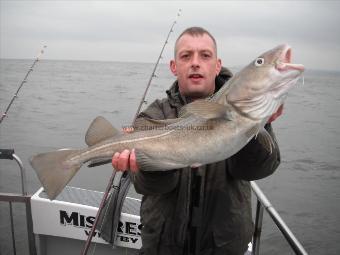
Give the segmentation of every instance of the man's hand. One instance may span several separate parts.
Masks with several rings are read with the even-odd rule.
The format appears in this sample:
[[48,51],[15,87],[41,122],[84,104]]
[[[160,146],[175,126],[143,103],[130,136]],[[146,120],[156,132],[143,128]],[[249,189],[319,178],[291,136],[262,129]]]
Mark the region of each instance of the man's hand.
[[137,172],[139,169],[137,165],[135,151],[133,148],[131,151],[127,150],[125,150],[122,152],[121,153],[117,152],[114,155],[112,159],[112,166],[118,171],[123,171],[130,170],[133,172]]
[[[117,152],[113,155],[112,160],[112,166],[118,171],[122,171],[131,170],[132,172],[136,172],[139,170],[137,165],[135,151],[134,149],[130,152],[129,150],[125,150],[121,153]],[[128,127],[123,129],[124,134],[125,133],[131,133],[134,131],[133,127]]]
[[283,104],[278,108],[277,112],[272,115],[269,119],[267,123],[270,123],[277,119],[278,117],[282,115],[283,111]]

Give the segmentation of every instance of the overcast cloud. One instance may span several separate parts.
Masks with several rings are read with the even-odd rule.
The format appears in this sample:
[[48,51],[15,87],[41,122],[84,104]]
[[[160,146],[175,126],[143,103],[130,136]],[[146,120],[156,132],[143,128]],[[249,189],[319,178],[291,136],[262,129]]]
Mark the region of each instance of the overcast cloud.
[[338,28],[340,21],[340,2],[334,1],[237,1],[137,1],[8,1],[0,0],[0,58],[34,58],[36,54],[45,43],[48,47],[43,58],[49,59],[99,60],[114,61],[155,62],[172,23],[175,19],[178,9],[182,8],[182,14],[176,25],[164,55],[164,61],[168,62],[173,54],[173,45],[176,38],[184,29],[190,26],[201,26],[209,30],[217,39],[219,56],[225,66],[242,66],[246,64],[260,53],[282,43],[289,43],[293,48],[293,61],[297,63],[303,63],[307,68],[340,70],[340,35]]

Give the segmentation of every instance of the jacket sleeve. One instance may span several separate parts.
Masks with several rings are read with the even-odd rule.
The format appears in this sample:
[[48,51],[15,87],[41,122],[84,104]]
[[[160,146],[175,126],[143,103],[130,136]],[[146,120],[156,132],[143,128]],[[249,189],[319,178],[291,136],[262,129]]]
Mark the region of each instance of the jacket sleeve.
[[[130,176],[133,183],[137,192],[144,195],[157,194],[164,194],[169,192],[173,190],[177,185],[179,178],[179,173],[177,170],[167,171],[147,172],[141,170],[136,173],[130,172]],[[138,117],[146,117],[160,120],[165,119],[164,107],[167,107],[164,105],[166,101],[160,100],[156,100],[144,111]]]
[[280,163],[280,153],[278,145],[274,134],[272,129],[271,124],[266,124],[265,128],[273,139],[275,146],[270,154],[258,141],[255,137],[242,149],[237,153],[228,159],[228,168],[229,172],[234,178],[246,180],[250,181],[259,179],[264,178],[272,174],[276,170]]

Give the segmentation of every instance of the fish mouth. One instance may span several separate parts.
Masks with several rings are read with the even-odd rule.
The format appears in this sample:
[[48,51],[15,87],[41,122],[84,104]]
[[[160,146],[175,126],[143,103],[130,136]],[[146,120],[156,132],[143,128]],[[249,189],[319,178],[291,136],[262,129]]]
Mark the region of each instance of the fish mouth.
[[281,46],[281,50],[278,54],[278,58],[275,63],[275,67],[280,77],[277,82],[272,85],[270,90],[275,99],[280,98],[287,93],[290,88],[295,85],[297,81],[300,77],[304,70],[304,65],[291,63],[292,61],[292,48],[288,45],[285,44]]
[[304,66],[301,64],[296,64],[292,63],[292,48],[288,45],[282,45],[283,49],[280,54],[275,66],[278,71],[282,72],[295,70],[301,72],[305,71],[304,70]]

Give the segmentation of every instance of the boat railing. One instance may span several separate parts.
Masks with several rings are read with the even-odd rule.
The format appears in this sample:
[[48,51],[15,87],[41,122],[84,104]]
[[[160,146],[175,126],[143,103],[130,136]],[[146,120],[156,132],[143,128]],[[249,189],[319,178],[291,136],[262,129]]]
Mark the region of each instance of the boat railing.
[[13,203],[24,203],[26,210],[26,224],[28,236],[29,255],[35,255],[37,254],[35,242],[35,238],[33,232],[33,226],[31,210],[31,196],[27,195],[26,186],[26,176],[25,169],[22,162],[19,157],[15,154],[13,149],[0,149],[0,159],[4,159],[15,160],[19,166],[21,175],[21,193],[6,193],[0,192],[0,202],[4,202],[8,203],[9,207],[10,225],[10,229],[12,242],[13,254],[15,255],[17,254],[16,245],[15,235],[14,222]]
[[257,198],[257,203],[255,221],[255,230],[253,235],[252,250],[252,255],[256,255],[260,254],[260,240],[262,229],[263,214],[265,209],[273,221],[279,229],[295,253],[295,254],[304,255],[308,254],[304,248],[286,224],[259,187],[254,181],[251,181],[251,187],[253,192]]

